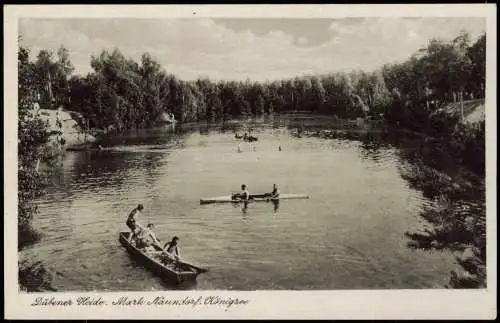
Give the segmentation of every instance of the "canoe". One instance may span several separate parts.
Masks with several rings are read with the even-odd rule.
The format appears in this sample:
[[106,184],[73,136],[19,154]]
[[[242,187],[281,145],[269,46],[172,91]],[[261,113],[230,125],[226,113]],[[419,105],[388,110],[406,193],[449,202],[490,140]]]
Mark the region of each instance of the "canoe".
[[[309,199],[309,195],[299,194],[280,194],[278,198],[272,199],[268,197],[264,194],[257,194],[251,195],[248,202],[266,202],[275,200],[298,199]],[[219,203],[237,203],[244,202],[244,200],[238,199],[232,199],[230,194],[225,196],[221,196],[209,198],[204,198],[200,199],[200,204]]]
[[[167,281],[179,284],[185,282],[195,281],[198,275],[208,270],[200,268],[183,261],[177,261],[173,260],[171,263],[167,264],[162,263],[159,259],[145,253],[141,250],[137,248],[130,242],[128,240],[130,232],[120,232],[119,237],[120,242],[127,250],[132,257],[161,278]],[[161,247],[155,246],[155,250],[161,250]]]

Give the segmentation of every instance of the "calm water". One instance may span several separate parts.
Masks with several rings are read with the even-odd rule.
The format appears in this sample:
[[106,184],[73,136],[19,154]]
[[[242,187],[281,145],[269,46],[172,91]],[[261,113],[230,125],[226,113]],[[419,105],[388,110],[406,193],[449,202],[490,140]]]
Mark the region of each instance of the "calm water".
[[[126,228],[125,222],[128,212],[139,203],[144,203],[146,220],[156,223],[157,236],[164,241],[177,234],[180,238],[184,259],[211,269],[208,273],[199,276],[197,284],[184,288],[249,290],[262,289],[329,289],[420,288],[439,287],[448,282],[450,269],[455,268],[452,254],[409,250],[404,232],[420,228],[418,213],[428,202],[419,191],[412,190],[400,174],[403,163],[397,149],[387,145],[376,148],[358,141],[294,136],[284,121],[253,126],[252,134],[260,137],[256,145],[237,141],[230,126],[200,129],[196,127],[174,133],[168,128],[147,130],[128,134],[103,143],[106,148],[100,152],[68,152],[61,169],[54,175],[53,184],[39,206],[40,213],[33,225],[45,234],[41,241],[24,252],[28,258],[44,260],[59,271],[53,286],[64,291],[91,291],[159,290],[171,288],[132,260],[118,241],[118,233]],[[276,182],[282,193],[301,193],[310,195],[312,199],[282,201],[276,209],[271,203],[253,203],[246,210],[230,204],[200,205],[199,198],[224,195],[237,190],[242,183],[248,184],[250,192],[260,193],[269,191]]]

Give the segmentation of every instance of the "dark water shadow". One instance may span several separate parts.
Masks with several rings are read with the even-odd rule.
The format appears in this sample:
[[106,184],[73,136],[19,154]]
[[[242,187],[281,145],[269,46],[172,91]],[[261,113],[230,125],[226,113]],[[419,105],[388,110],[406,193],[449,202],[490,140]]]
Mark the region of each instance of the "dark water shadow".
[[422,164],[415,163],[406,168],[401,175],[410,185],[414,189],[422,192],[424,196],[435,203],[425,205],[419,213],[419,217],[425,222],[423,229],[408,231],[403,234],[409,239],[408,247],[412,249],[431,250],[447,250],[458,254],[455,259],[459,269],[451,271],[449,283],[445,287],[454,288],[486,288],[486,222],[485,185],[475,185],[463,179],[457,180]]
[[408,240],[407,247],[413,249],[447,251],[460,254],[455,258],[459,269],[451,271],[447,288],[486,288],[486,217],[484,176],[472,172],[461,166],[456,157],[442,141],[427,138],[421,135],[393,130],[370,132],[363,132],[352,130],[347,131],[330,127],[312,126],[303,130],[296,124],[291,124],[292,136],[308,136],[326,139],[337,139],[361,142],[359,147],[360,157],[379,163],[384,163],[384,150],[392,149],[399,160],[398,167],[401,178],[405,180],[411,188],[422,193],[428,201],[422,208],[418,215],[425,225],[421,229],[408,231],[403,233]]
[[192,281],[188,281],[180,283],[179,284],[171,282],[167,280],[156,277],[156,278],[160,285],[166,289],[167,290],[191,290],[195,289],[199,285],[198,284],[197,280]]
[[278,200],[271,200],[271,201],[273,205],[273,209],[275,213],[278,212],[279,208],[280,201]]

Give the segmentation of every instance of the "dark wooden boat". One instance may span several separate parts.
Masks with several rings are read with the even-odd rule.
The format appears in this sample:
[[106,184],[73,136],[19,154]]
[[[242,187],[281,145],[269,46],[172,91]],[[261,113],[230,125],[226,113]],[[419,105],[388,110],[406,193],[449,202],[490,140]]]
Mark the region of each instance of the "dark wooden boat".
[[250,135],[240,135],[236,133],[235,136],[236,139],[242,139],[247,142],[259,141],[258,140],[258,138]]
[[[185,282],[190,282],[195,281],[198,275],[209,270],[204,269],[182,261],[173,260],[167,264],[164,263],[159,259],[145,253],[141,250],[137,248],[130,242],[128,240],[130,232],[120,232],[119,237],[119,241],[127,250],[132,258],[144,265],[147,268],[166,281],[173,282],[179,284]],[[161,251],[161,247],[155,246],[156,250]]]

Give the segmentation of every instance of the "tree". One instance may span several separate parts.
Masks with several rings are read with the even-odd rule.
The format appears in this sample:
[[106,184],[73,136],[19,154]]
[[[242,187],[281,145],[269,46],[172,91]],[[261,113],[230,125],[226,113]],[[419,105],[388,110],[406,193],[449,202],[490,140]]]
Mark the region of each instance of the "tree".
[[483,34],[471,47],[467,49],[467,55],[471,61],[472,65],[470,73],[470,81],[468,86],[476,97],[484,97],[485,86],[486,66],[486,34]]
[[52,81],[55,67],[52,61],[52,53],[46,50],[41,50],[37,56],[37,60],[34,65],[35,73],[34,75],[37,86],[40,90],[41,94],[41,105],[47,108],[51,108],[55,102],[53,90],[53,86]]
[[143,99],[143,106],[138,107],[140,116],[136,122],[136,126],[151,126],[154,120],[158,120],[163,112],[165,111],[166,103],[162,97],[162,85],[165,79],[165,75],[159,63],[154,60],[149,54],[143,54],[141,58],[141,66],[139,67],[140,89],[136,100]]
[[58,105],[66,105],[70,103],[70,79],[73,72],[74,68],[70,60],[69,51],[65,47],[61,46],[57,52],[57,60],[54,64],[54,84],[55,100]]
[[43,185],[42,178],[39,172],[38,166],[43,156],[43,147],[48,142],[49,136],[46,122],[44,122],[33,113],[33,105],[36,99],[37,89],[38,84],[35,79],[36,71],[36,67],[28,61],[29,51],[25,48],[20,47],[18,54],[18,155],[18,248],[21,249],[37,240],[38,235],[31,226],[32,217],[37,214],[37,208],[29,203],[43,193]]

